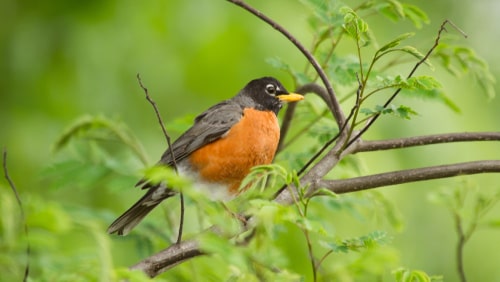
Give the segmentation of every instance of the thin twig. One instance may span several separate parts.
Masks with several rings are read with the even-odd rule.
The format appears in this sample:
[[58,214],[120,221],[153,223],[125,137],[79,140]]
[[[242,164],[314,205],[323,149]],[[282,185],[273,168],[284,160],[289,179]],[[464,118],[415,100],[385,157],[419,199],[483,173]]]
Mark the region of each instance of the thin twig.
[[26,238],[27,245],[26,248],[26,265],[25,267],[23,281],[26,282],[28,278],[30,269],[30,264],[29,260],[31,251],[29,236],[29,231],[23,206],[22,202],[17,189],[14,183],[10,177],[8,172],[7,163],[7,150],[8,149],[4,148],[3,153],[3,166],[4,176],[12,190],[14,194],[20,209],[21,219],[23,223],[24,227],[24,231]]
[[459,238],[456,246],[456,250],[457,254],[456,259],[457,265],[457,269],[460,279],[461,282],[465,282],[467,281],[464,268],[463,259],[463,252],[466,242],[468,238],[466,237],[464,233],[464,229],[462,223],[462,219],[460,215],[456,212],[453,212],[454,216],[455,228]]
[[[143,85],[142,80],[139,73],[136,75],[138,82],[145,95],[147,100],[152,106],[154,110],[162,130],[165,138],[167,142],[169,152],[171,156],[172,160],[173,167],[176,173],[178,173],[178,169],[175,156],[171,144],[171,140],[170,136],[167,131],[160,114],[157,106],[154,100],[150,97],[148,89]],[[181,190],[179,191],[180,197],[180,220],[177,240],[176,243],[180,243],[182,239],[183,228],[184,222],[184,198]]]
[[333,253],[333,250],[328,250],[318,261],[316,264],[316,268],[319,269],[319,268],[323,262],[329,255]]
[[304,227],[303,226],[302,230],[306,239],[307,246],[308,250],[309,258],[310,261],[313,274],[313,281],[316,282],[317,280],[317,271],[315,259],[313,250],[312,245],[311,239],[309,233],[309,231]]
[[173,161],[173,166],[176,172],[177,172],[177,165],[173,150],[171,146],[171,140],[170,136],[167,132],[166,128],[164,124],[158,109],[157,105],[154,100],[150,97],[148,89],[144,86],[141,78],[139,72],[136,77],[137,77],[138,82],[145,95],[148,102],[150,103],[154,110],[157,118],[166,140],[168,145],[170,154]]

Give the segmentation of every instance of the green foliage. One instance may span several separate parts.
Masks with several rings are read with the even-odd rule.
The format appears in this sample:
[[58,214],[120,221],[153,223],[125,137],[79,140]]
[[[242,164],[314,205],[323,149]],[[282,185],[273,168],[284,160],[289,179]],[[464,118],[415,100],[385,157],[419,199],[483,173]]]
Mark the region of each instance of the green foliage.
[[490,219],[485,219],[485,217],[500,201],[500,191],[493,194],[482,193],[477,185],[468,180],[464,180],[455,187],[445,187],[436,192],[430,194],[429,199],[434,203],[446,207],[452,215],[458,228],[456,231],[459,236],[464,236],[467,241],[474,233],[478,227],[497,227],[498,218]]
[[463,73],[470,73],[476,82],[482,89],[484,94],[491,99],[495,97],[495,91],[494,86],[496,82],[495,78],[489,70],[488,64],[481,58],[470,48],[465,46],[444,43],[439,45],[436,49],[434,56],[437,57],[443,67],[450,73],[456,77],[460,77]]
[[[358,7],[349,7],[339,1],[330,1],[302,0],[313,12],[310,21],[311,28],[315,31],[312,52],[320,59],[325,70],[335,83],[344,86],[357,87],[357,91],[351,88],[347,93],[336,93],[344,102],[357,93],[360,104],[355,110],[355,115],[351,122],[353,126],[361,124],[367,119],[358,119],[358,111],[369,115],[390,114],[407,120],[416,112],[406,105],[396,106],[383,103],[387,100],[386,96],[372,95],[379,92],[398,91],[402,89],[403,94],[435,101],[441,102],[456,113],[460,112],[458,105],[446,94],[440,83],[434,77],[429,75],[409,76],[405,74],[393,74],[388,71],[409,61],[399,53],[410,55],[417,66],[424,63],[433,71],[436,67],[431,63],[428,57],[438,57],[440,66],[456,75],[469,71],[484,91],[490,98],[494,96],[494,86],[495,80],[484,61],[478,57],[470,48],[452,45],[446,42],[441,42],[446,38],[439,38],[440,43],[434,52],[429,54],[424,54],[415,47],[410,45],[399,47],[402,43],[415,36],[415,32],[407,32],[397,36],[380,47],[363,14],[367,13],[371,15],[375,14],[393,21],[409,20],[418,29],[429,23],[429,19],[425,12],[416,6],[394,0],[368,1],[362,2]],[[295,81],[315,81],[317,77],[308,66],[303,72],[292,69],[288,64],[280,63],[280,60],[273,59],[272,65],[286,71],[295,77]],[[354,41],[356,52],[341,57],[334,54],[341,41],[345,41],[342,35],[346,35]],[[387,106],[378,106],[374,109],[368,109],[361,107],[369,100],[375,100],[374,104]],[[372,60],[367,62],[363,59],[363,55],[372,53]],[[371,51],[367,48],[372,46],[376,51]]]
[[72,138],[76,138],[100,141],[101,140],[108,142],[114,141],[128,146],[145,165],[148,161],[144,150],[138,141],[123,124],[120,124],[104,117],[85,116],[79,119],[64,132],[55,143],[54,150],[57,151],[66,146]]
[[344,239],[338,242],[333,242],[327,244],[333,252],[337,252],[346,253],[350,251],[361,251],[366,248],[373,248],[381,244],[385,244],[389,242],[388,239],[387,233],[380,231],[374,231],[366,235],[360,237],[349,239]]
[[412,270],[403,268],[399,268],[399,269],[393,271],[393,273],[394,277],[397,282],[439,282],[443,281],[443,277],[439,276],[430,276],[426,273],[420,270]]
[[374,110],[364,108],[360,110],[360,112],[370,116],[372,116],[380,114],[391,114],[399,117],[403,119],[410,119],[412,114],[413,115],[417,115],[417,113],[410,108],[406,106],[400,105],[401,106],[390,105],[387,107],[385,107],[381,105],[377,105]]
[[444,188],[439,191],[430,194],[430,200],[435,203],[443,206],[447,208],[451,214],[455,225],[455,232],[457,236],[456,250],[457,264],[457,268],[461,281],[466,281],[466,276],[464,267],[463,254],[466,244],[479,227],[499,227],[490,222],[496,223],[499,219],[487,220],[483,219],[500,201],[500,190],[490,196],[479,191],[479,187],[468,181],[465,180],[454,188],[448,187]]

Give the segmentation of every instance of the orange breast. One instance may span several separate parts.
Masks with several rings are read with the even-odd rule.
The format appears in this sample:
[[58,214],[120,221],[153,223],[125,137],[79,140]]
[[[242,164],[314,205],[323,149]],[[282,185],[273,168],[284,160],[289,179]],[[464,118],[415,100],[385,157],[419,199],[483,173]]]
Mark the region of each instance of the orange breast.
[[191,164],[203,179],[204,181],[223,184],[229,186],[229,192],[233,194],[237,192],[241,182],[253,166],[271,163],[274,157],[280,137],[280,131],[278,122],[276,116],[273,112],[265,112],[252,109],[245,109],[244,114],[240,121],[230,129],[226,136],[195,151],[189,157]]

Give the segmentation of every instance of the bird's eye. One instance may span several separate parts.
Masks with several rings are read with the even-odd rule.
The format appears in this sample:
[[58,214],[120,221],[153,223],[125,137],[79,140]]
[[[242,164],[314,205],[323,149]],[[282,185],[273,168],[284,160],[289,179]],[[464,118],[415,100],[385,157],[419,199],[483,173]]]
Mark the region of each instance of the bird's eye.
[[266,92],[269,94],[274,96],[276,93],[276,89],[275,85],[271,84],[267,84],[269,85],[266,85]]

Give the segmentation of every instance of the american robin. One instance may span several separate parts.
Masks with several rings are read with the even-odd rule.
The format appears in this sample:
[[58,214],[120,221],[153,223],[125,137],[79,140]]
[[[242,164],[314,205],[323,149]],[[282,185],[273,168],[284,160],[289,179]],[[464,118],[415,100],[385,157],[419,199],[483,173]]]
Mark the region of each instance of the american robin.
[[[277,118],[277,114],[282,107],[284,102],[292,102],[302,100],[304,96],[288,92],[279,81],[271,77],[264,77],[250,81],[235,97],[219,103],[213,106],[195,118],[194,124],[171,145],[179,172],[194,178],[196,183],[223,190],[225,194],[236,195],[239,191],[239,187],[242,181],[253,166],[272,163],[280,137],[280,130]],[[166,183],[150,183],[145,178],[136,184],[144,189],[148,189],[145,195],[123,214],[111,224],[107,231],[111,234],[126,235],[133,228],[155,207],[162,201],[176,194]],[[173,160],[169,148],[163,154],[157,165],[173,166]]]

